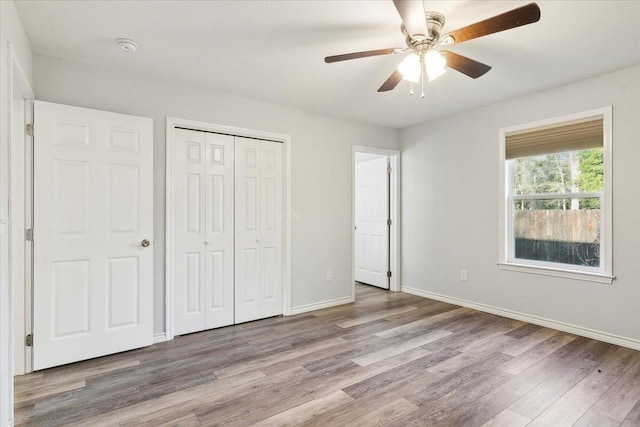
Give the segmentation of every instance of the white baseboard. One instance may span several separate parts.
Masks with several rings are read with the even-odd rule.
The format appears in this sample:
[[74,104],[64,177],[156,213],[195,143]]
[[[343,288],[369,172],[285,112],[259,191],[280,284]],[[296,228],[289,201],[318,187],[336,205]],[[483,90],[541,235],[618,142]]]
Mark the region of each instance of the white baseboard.
[[351,295],[347,297],[339,298],[331,300],[318,303],[313,303],[291,308],[289,315],[294,315],[303,313],[332,307],[345,304],[353,303],[355,301]]
[[422,297],[440,301],[477,310],[542,326],[609,343],[630,348],[636,350],[640,350],[640,340],[620,336],[575,325],[510,310],[443,295],[406,286],[402,286],[400,291]]
[[155,333],[153,338],[153,342],[154,344],[162,342],[167,341],[166,334],[165,332],[161,332],[159,333]]

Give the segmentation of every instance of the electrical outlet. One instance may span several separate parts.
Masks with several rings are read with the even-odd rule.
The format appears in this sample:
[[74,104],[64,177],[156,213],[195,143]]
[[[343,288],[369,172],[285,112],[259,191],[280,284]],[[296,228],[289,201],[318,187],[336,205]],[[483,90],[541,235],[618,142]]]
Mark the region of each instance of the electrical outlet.
[[332,279],[332,273],[331,271],[327,271],[326,274],[326,279],[327,281],[331,281]]
[[461,269],[460,272],[460,280],[463,281],[467,281],[468,279],[467,274],[467,270],[463,269]]

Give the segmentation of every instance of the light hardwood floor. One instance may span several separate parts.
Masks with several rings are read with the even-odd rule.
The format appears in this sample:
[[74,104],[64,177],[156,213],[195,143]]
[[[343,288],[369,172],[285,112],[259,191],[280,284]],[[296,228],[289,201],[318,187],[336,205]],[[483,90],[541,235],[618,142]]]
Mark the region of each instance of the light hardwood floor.
[[362,285],[357,286],[357,303],[290,317],[273,318],[176,338],[172,341],[137,350],[38,372],[15,379],[16,424],[44,426],[66,425],[107,426],[299,425],[332,426],[414,425],[463,426],[640,426],[640,352],[408,294],[393,293]]

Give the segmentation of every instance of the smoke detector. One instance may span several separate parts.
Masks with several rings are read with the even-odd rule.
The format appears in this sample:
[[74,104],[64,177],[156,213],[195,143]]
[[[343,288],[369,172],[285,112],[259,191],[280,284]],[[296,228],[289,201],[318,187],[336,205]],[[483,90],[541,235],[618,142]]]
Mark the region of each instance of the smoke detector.
[[137,47],[137,43],[134,41],[130,39],[121,38],[117,38],[117,43],[123,51],[129,53],[133,53],[136,51]]

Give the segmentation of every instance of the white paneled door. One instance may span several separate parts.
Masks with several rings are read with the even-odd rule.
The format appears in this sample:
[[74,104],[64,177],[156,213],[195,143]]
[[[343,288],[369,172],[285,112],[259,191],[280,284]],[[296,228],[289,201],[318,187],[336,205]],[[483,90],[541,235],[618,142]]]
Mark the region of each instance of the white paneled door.
[[389,279],[387,275],[389,263],[389,201],[388,157],[381,158],[356,163],[355,172],[355,281],[389,289]]
[[234,324],[233,270],[234,264],[234,136],[179,129],[174,129],[173,175],[172,227],[173,241],[172,268],[174,292],[174,333],[178,335]]
[[282,143],[235,137],[236,164],[235,171],[236,188],[235,193],[236,224],[235,259],[235,323],[239,323],[282,314],[283,310],[283,254],[283,228],[283,194],[282,190],[283,174]]
[[153,125],[151,119],[35,101],[34,122],[34,284],[33,367],[37,370],[153,344],[153,250],[151,246],[153,226]]

